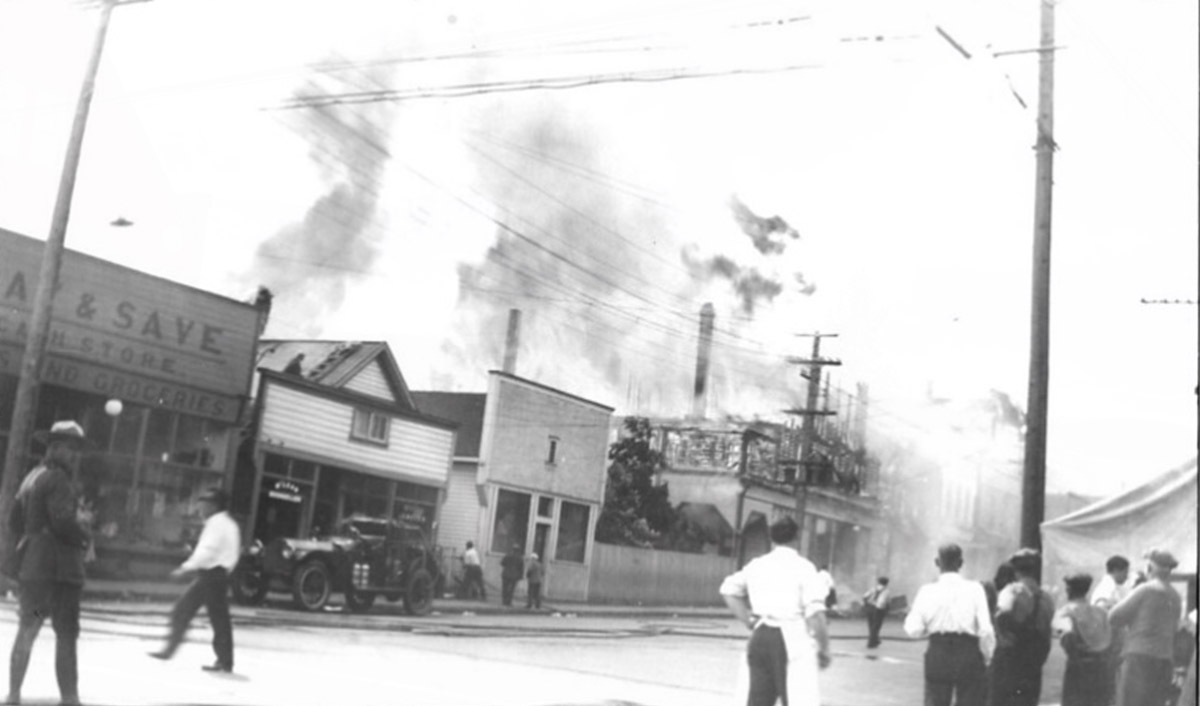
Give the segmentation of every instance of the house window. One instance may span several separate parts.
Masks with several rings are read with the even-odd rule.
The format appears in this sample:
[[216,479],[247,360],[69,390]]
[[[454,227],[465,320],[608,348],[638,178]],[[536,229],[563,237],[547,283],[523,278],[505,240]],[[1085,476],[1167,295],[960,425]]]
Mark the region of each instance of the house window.
[[375,412],[360,409],[356,409],[354,413],[351,434],[352,439],[387,445],[390,427],[390,418],[386,415]]
[[563,501],[561,504],[555,560],[583,563],[586,555],[587,535],[589,520],[590,508],[586,505]]
[[555,464],[558,459],[558,452],[559,438],[552,435],[549,439],[548,453],[546,463],[549,465]]

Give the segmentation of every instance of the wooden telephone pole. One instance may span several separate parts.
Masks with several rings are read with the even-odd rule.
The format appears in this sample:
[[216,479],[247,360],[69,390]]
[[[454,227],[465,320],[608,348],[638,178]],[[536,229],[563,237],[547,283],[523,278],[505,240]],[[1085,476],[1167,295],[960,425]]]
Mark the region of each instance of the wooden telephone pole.
[[[116,0],[101,0],[99,20],[77,105],[62,170],[49,234],[43,252],[30,321],[28,338],[20,365],[11,426],[0,481],[0,518],[7,519],[10,514],[16,490],[28,461],[27,457],[36,410],[38,384],[49,337],[54,295],[57,287],[78,166],[98,70],[112,11],[117,4],[125,4]],[[0,522],[0,554],[7,555],[14,543],[14,538],[8,536],[7,522]]]
[[1039,50],[1039,93],[1037,121],[1034,242],[1032,284],[1030,359],[1022,491],[1021,547],[1041,549],[1040,525],[1044,517],[1045,475],[1047,435],[1050,309],[1051,215],[1053,180],[1053,156],[1056,149],[1053,118],[1055,32],[1054,13],[1055,0],[1039,0],[1041,7],[1041,38]]
[[794,488],[796,521],[799,526],[797,542],[802,548],[805,521],[809,473],[813,466],[812,454],[816,439],[815,424],[815,417],[834,415],[834,411],[818,409],[818,405],[821,388],[821,371],[824,366],[840,366],[842,361],[820,358],[820,339],[837,337],[839,334],[824,334],[815,332],[810,334],[796,334],[802,337],[809,337],[813,339],[811,356],[807,359],[792,357],[787,358],[790,364],[807,365],[807,371],[800,373],[808,382],[806,405],[804,409],[788,409],[786,413],[803,417],[801,440],[800,463]]

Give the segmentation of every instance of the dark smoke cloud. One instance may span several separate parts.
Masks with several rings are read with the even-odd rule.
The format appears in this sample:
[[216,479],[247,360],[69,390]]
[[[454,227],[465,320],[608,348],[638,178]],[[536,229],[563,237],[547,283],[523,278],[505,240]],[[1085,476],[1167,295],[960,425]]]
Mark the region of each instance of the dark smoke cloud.
[[[308,334],[316,334],[326,315],[337,311],[343,302],[348,284],[369,271],[379,252],[379,235],[376,222],[381,185],[390,156],[387,150],[394,108],[388,103],[301,108],[285,116],[293,130],[309,143],[309,156],[326,184],[326,192],[316,199],[301,219],[290,224],[259,245],[253,263],[253,275],[284,301],[277,310],[288,310],[290,320],[308,329]],[[364,73],[334,80],[325,75],[315,75],[296,91],[296,97],[364,88],[364,83],[383,84],[384,76]]]
[[735,220],[745,234],[751,238],[756,249],[764,255],[781,254],[786,248],[786,239],[798,240],[800,236],[797,230],[789,225],[784,219],[777,215],[768,218],[760,217],[752,211],[735,195],[730,200],[729,204]]
[[750,316],[761,302],[769,302],[783,292],[783,284],[765,276],[756,269],[742,267],[726,256],[718,255],[706,260],[699,259],[688,248],[682,254],[684,262],[695,277],[704,280],[710,280],[717,277],[730,281],[739,299],[741,311]]

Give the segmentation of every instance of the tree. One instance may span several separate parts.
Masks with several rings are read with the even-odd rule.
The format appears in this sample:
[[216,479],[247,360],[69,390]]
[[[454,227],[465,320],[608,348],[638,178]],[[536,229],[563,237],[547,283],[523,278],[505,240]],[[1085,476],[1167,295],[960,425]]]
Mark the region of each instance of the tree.
[[603,543],[632,546],[651,547],[659,544],[674,522],[675,512],[669,502],[667,484],[655,484],[655,476],[663,466],[662,454],[651,446],[653,429],[647,418],[631,417],[624,421],[625,435],[610,446],[604,504],[597,524],[595,540]]

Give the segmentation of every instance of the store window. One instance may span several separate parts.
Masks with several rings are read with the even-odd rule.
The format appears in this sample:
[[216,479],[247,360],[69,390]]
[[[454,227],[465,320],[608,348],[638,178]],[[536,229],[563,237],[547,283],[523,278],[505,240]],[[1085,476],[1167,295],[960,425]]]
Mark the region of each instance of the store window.
[[491,551],[497,553],[506,553],[515,545],[523,552],[526,546],[531,504],[531,495],[502,489],[498,492],[494,517]]
[[[37,419],[37,428],[45,428],[56,419],[73,419],[79,422],[94,445],[82,458],[76,481],[83,497],[95,510],[93,529],[103,564],[105,548],[136,549],[140,551],[184,552],[187,545],[193,543],[202,524],[195,498],[206,488],[222,485],[233,427],[199,418],[126,402],[118,415],[105,413],[106,398],[47,385],[40,392]],[[99,566],[96,571],[103,574],[107,567]]]
[[585,561],[590,510],[589,506],[570,502],[564,500],[561,504],[555,559],[559,561],[565,561],[581,563]]
[[351,437],[356,440],[387,445],[391,419],[387,415],[363,409],[354,410],[351,432]]
[[343,476],[341,489],[342,505],[340,516],[345,518],[355,514],[360,514],[378,518],[387,516],[391,488],[388,480],[362,474],[352,474],[348,473]]

